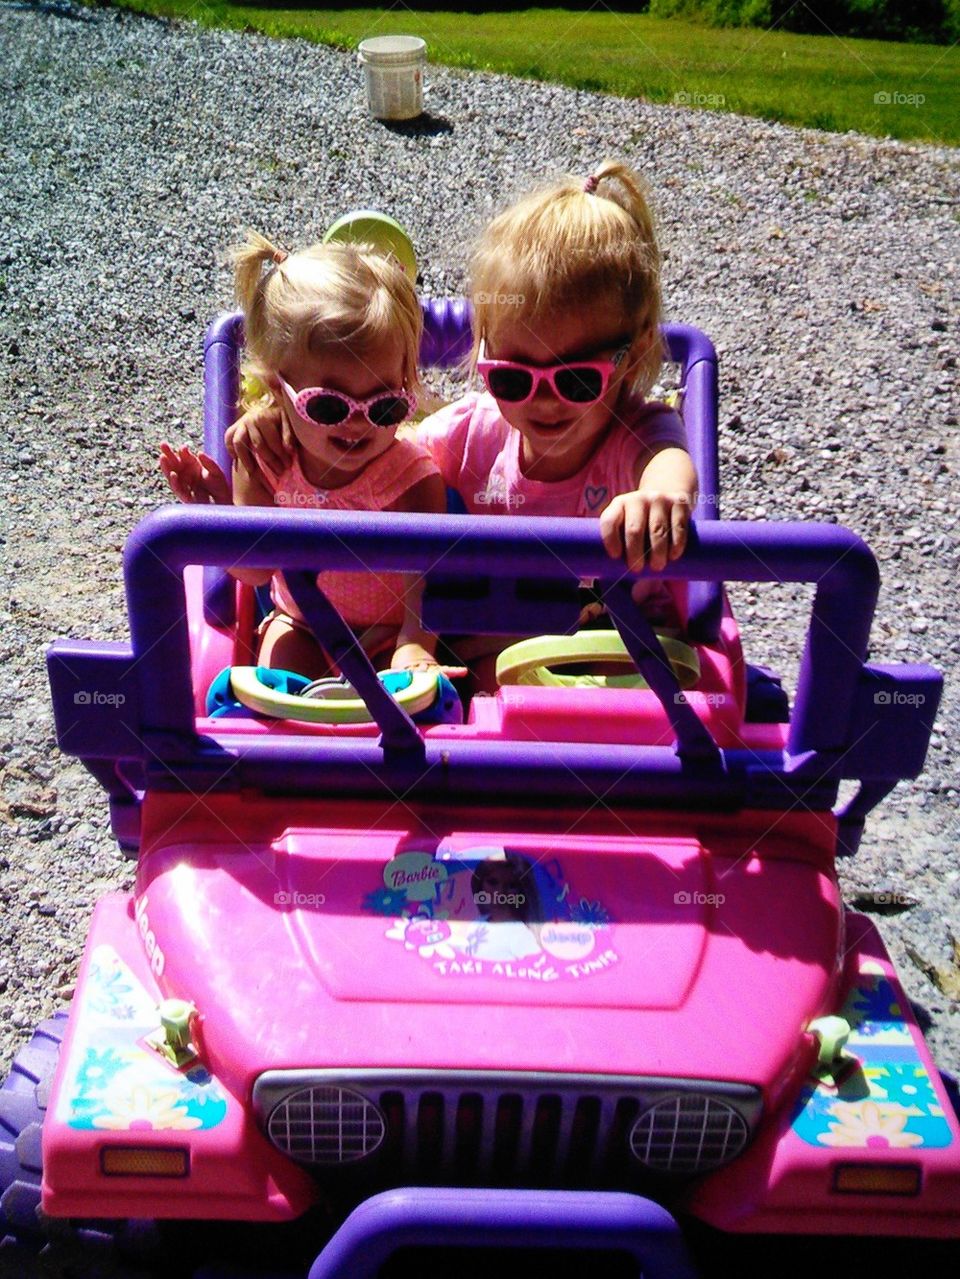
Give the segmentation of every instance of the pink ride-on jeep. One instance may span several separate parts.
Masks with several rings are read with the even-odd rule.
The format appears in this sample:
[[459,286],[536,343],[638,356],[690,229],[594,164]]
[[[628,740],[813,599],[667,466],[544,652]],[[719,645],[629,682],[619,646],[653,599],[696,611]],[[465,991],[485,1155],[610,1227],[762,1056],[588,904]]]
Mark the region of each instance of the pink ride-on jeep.
[[[921,771],[941,681],[928,667],[867,663],[865,654],[879,581],[873,554],[838,525],[725,523],[717,519],[714,352],[694,329],[667,334],[684,377],[685,415],[705,493],[688,553],[666,572],[689,583],[689,632],[661,643],[630,600],[632,576],[611,562],[590,521],[170,507],[148,517],[132,532],[125,555],[130,644],[57,641],[48,656],[59,741],[103,782],[120,845],[138,860],[134,894],[110,894],[97,905],[72,1007],[41,1025],[0,1092],[0,1232],[13,1259],[43,1248],[72,1274],[261,1275],[338,1279],[411,1274],[438,1262],[461,1276],[486,1272],[673,1276],[722,1271],[721,1258],[777,1254],[840,1261],[885,1236],[880,1256],[960,1236],[960,1131],[947,1086],[935,1069],[875,928],[841,903],[834,859],[855,851],[866,813],[896,782]],[[316,584],[317,569],[357,567],[425,571],[425,624],[437,631],[536,635],[503,655],[500,692],[464,707],[437,679],[379,678]],[[282,567],[304,615],[349,682],[312,689],[257,668],[250,655],[256,600],[221,572],[223,566]],[[776,678],[745,663],[722,581],[813,581],[817,591],[792,706]],[[219,442],[236,400],[237,319],[228,317],[208,337],[208,448]],[[463,306],[429,305],[425,361],[451,361],[469,335]],[[582,579],[595,579],[615,629],[574,637]],[[624,676],[583,673],[583,662],[623,660]],[[836,809],[840,780],[860,782],[854,800]]]

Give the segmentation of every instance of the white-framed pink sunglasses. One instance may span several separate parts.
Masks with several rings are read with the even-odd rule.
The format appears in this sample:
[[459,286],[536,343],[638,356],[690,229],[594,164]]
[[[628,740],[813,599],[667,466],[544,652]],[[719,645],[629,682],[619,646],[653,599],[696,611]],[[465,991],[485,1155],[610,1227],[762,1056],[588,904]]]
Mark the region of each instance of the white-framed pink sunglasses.
[[278,375],[279,381],[290,400],[293,408],[299,418],[308,425],[333,426],[343,423],[356,413],[361,412],[372,426],[387,428],[399,425],[416,411],[417,397],[404,389],[381,391],[364,400],[356,400],[338,391],[321,387],[310,387],[297,391]]

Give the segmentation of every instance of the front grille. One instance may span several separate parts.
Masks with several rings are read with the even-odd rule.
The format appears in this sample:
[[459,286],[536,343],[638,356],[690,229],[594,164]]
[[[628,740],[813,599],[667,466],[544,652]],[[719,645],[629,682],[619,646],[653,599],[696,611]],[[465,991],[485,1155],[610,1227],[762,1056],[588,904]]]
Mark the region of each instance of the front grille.
[[292,1158],[310,1164],[362,1163],[371,1177],[389,1184],[412,1178],[421,1183],[594,1186],[635,1186],[639,1178],[651,1173],[691,1175],[717,1167],[739,1154],[760,1118],[760,1090],[744,1085],[709,1081],[522,1073],[346,1070],[266,1072],[254,1086],[254,1107],[272,1142]]
[[650,1169],[673,1173],[697,1173],[721,1166],[740,1153],[748,1139],[749,1131],[743,1116],[727,1102],[705,1095],[680,1095],[657,1102],[642,1114],[633,1127],[630,1138],[631,1149],[638,1160]]
[[383,1118],[375,1105],[360,1093],[333,1085],[320,1085],[299,1089],[285,1097],[271,1113],[267,1127],[268,1136],[279,1149],[297,1161],[310,1164],[337,1165],[354,1162],[371,1154],[382,1142],[385,1130]]

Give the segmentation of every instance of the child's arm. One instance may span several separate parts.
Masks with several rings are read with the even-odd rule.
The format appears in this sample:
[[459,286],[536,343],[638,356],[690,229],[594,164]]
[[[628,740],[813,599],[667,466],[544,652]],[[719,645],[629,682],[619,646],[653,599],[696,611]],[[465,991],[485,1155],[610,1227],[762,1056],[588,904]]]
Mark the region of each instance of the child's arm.
[[[233,500],[235,505],[274,506],[274,496],[259,477],[250,473],[235,461],[233,469]],[[260,586],[270,581],[272,574],[271,569],[249,569],[229,568],[231,575],[239,581],[254,586]]]
[[186,445],[177,450],[164,440],[160,447],[160,467],[172,491],[181,502],[207,504],[232,504],[232,497],[227,479],[216,461],[203,452],[196,454]]
[[[421,606],[423,590],[423,577],[417,574],[404,574],[404,618],[399,631],[390,667],[394,669],[436,667],[436,637],[424,629],[421,622]],[[443,481],[438,474],[431,474],[413,485],[392,509],[413,512],[440,514],[446,511],[446,493]]]
[[686,546],[690,514],[694,503],[697,481],[696,472],[689,454],[680,447],[668,445],[655,452],[642,468],[635,491],[616,496],[601,513],[600,524],[605,549],[612,558],[624,558],[631,571],[639,571],[646,565],[659,571],[682,554]]
[[245,412],[225,433],[225,444],[232,458],[250,475],[260,476],[260,461],[274,474],[279,475],[289,468],[296,452],[296,442],[278,407],[271,404],[256,404]]

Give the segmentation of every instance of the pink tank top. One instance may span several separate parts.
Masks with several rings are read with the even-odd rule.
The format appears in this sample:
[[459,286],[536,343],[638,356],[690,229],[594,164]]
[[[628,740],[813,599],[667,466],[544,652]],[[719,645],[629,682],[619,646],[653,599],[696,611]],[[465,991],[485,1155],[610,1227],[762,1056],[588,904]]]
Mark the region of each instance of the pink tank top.
[[[426,450],[409,439],[398,437],[390,448],[376,458],[349,484],[333,489],[323,489],[313,484],[303,475],[298,456],[278,480],[261,465],[264,482],[273,493],[275,505],[289,509],[349,510],[383,511],[393,505],[403,493],[428,476],[437,473],[437,467]],[[317,584],[352,627],[363,627],[379,624],[401,625],[403,618],[403,575],[391,572],[324,571],[318,574]],[[302,622],[302,615],[286,588],[281,575],[275,574],[271,583],[271,596],[276,608]]]

